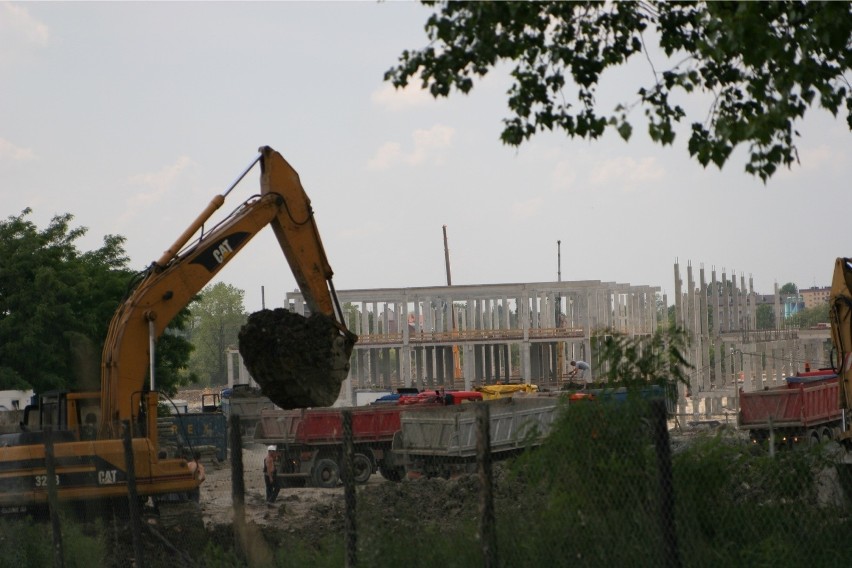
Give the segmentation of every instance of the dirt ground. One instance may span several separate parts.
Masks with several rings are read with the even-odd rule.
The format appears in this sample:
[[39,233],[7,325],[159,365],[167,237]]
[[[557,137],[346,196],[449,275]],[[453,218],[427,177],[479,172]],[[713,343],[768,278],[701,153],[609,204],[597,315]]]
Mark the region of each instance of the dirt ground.
[[[322,524],[332,510],[343,510],[343,489],[301,488],[282,488],[275,506],[270,507],[266,504],[264,483],[262,471],[262,463],[267,451],[265,445],[247,443],[243,450],[243,461],[245,493],[245,520],[261,527],[268,527],[286,531],[300,529],[306,525]],[[205,460],[206,481],[200,486],[200,505],[206,529],[211,530],[216,526],[231,525],[233,518],[231,460],[221,463]],[[217,389],[184,389],[176,397],[187,401],[190,412],[200,411],[202,394],[215,393]],[[381,483],[386,480],[375,474],[368,484]],[[312,521],[306,517],[316,517]]]
[[[243,460],[245,492],[245,520],[261,526],[269,526],[280,530],[301,529],[306,523],[306,517],[313,515],[319,518],[327,517],[329,512],[343,509],[344,504],[342,487],[330,489],[308,487],[282,489],[274,506],[268,506],[265,499],[265,487],[262,470],[262,463],[266,453],[266,447],[258,444],[249,444],[243,451]],[[211,463],[205,464],[207,477],[200,489],[200,506],[206,527],[231,523],[233,518],[231,461],[219,464]],[[369,483],[384,483],[382,477],[375,474]]]

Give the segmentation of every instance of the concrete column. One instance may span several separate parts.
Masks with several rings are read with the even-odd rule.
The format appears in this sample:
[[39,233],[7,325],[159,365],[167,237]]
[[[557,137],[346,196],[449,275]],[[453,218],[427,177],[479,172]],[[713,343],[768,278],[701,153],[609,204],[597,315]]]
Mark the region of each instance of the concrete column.
[[757,385],[755,374],[754,355],[753,356],[754,344],[752,343],[744,343],[741,348],[743,351],[743,362],[744,382],[750,385],[749,391],[757,390],[758,386]]
[[783,312],[782,314],[781,308],[779,288],[776,281],[774,284],[774,302],[775,326],[776,329],[780,329],[784,327],[783,322],[784,324]]
[[726,356],[726,355],[722,349],[722,345],[721,338],[717,336],[714,344],[716,348],[715,354],[714,367],[715,383],[717,388],[721,388],[726,383],[722,374],[722,358]]
[[749,290],[748,301],[747,305],[749,313],[749,321],[750,329],[756,329],[756,295],[754,289],[753,281],[753,277],[750,273],[749,280]]
[[674,265],[674,289],[675,311],[675,319],[676,325],[683,327],[685,319],[683,309],[684,311],[682,292],[682,283],[679,270],[679,263],[677,260]]
[[794,375],[796,371],[796,363],[798,348],[797,342],[789,338],[786,342],[786,353],[787,357],[785,361],[785,377]]
[[530,295],[529,301],[530,303],[529,311],[531,320],[530,325],[531,328],[536,329],[540,327],[539,323],[538,298],[538,294],[535,290]]
[[435,320],[435,310],[433,306],[434,298],[432,297],[424,297],[424,319],[425,331],[431,333],[436,331]]
[[399,304],[400,317],[399,315],[402,337],[402,348],[400,349],[399,360],[400,369],[399,374],[400,382],[404,387],[412,387],[412,374],[411,370],[412,364],[411,357],[410,332],[408,324],[409,318],[409,306],[408,301],[404,301]]
[[777,362],[778,354],[778,350],[775,340],[768,343],[767,352],[767,364],[766,375],[767,379],[766,386],[772,387],[777,386],[778,372],[778,366]]
[[508,381],[512,379],[512,374],[511,354],[512,348],[511,344],[507,343],[503,345],[503,364],[505,371],[505,375]]
[[392,384],[392,370],[393,366],[391,363],[391,348],[383,348],[381,354],[383,359],[382,378],[382,386],[386,388],[390,388]]
[[503,308],[503,315],[502,329],[511,329],[510,311],[510,305],[508,297],[504,295],[501,300]]
[[418,346],[413,349],[414,361],[414,384],[418,389],[422,389],[424,385],[424,350],[422,346]]
[[726,274],[723,269],[721,280],[722,289],[721,292],[721,309],[720,326],[719,331],[723,333],[731,331],[730,320],[730,289]]
[[756,386],[757,390],[762,390],[767,384],[765,377],[766,377],[765,371],[763,367],[763,362],[766,355],[766,342],[762,342],[758,343],[753,343],[753,345],[757,354],[754,358],[754,364],[756,379]]
[[708,325],[709,334],[714,337],[718,337],[720,329],[720,290],[716,275],[715,266],[711,272],[711,288],[712,292],[709,304],[708,312],[711,320]]
[[697,335],[696,325],[695,324],[697,320],[695,312],[695,283],[693,277],[691,261],[689,261],[687,265],[687,282],[685,302],[685,308],[686,328],[693,336]]
[[422,319],[421,304],[421,300],[418,298],[416,298],[413,305],[414,311],[414,333],[417,335],[421,335],[423,330]]
[[475,373],[474,356],[474,346],[470,343],[466,343],[463,345],[464,355],[463,365],[464,385],[465,390],[470,390],[473,388]]

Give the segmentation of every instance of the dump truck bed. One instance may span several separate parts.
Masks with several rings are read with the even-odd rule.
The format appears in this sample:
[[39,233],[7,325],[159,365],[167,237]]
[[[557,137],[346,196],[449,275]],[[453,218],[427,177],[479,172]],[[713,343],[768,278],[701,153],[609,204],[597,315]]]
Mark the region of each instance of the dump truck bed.
[[789,427],[799,427],[808,428],[841,419],[841,410],[839,406],[839,386],[837,374],[788,377],[785,385],[760,391],[748,392],[740,391],[739,396],[740,413],[739,424],[742,429],[761,429]]
[[[255,433],[255,440],[264,443],[341,444],[343,440],[342,421],[342,408],[317,408],[298,410],[266,410],[261,413],[260,423]],[[400,428],[400,420],[401,406],[372,406],[351,409],[353,437],[355,443],[379,441],[390,441]]]
[[[458,406],[433,409],[429,412],[406,411],[401,414],[401,435],[394,440],[394,451],[411,455],[432,456],[473,457],[476,453],[476,405],[462,405]],[[526,398],[496,399],[483,403],[489,405],[490,441],[492,454],[510,451],[538,443],[549,432],[556,415],[559,399],[530,397]]]

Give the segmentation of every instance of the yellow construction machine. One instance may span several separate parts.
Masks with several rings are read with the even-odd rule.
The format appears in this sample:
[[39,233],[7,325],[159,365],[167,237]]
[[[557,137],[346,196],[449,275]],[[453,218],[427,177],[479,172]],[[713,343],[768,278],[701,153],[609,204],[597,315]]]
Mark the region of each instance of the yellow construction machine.
[[[54,392],[41,394],[18,433],[0,436],[0,511],[15,512],[48,502],[48,491],[45,442],[49,434],[53,449],[57,494],[60,501],[80,501],[128,496],[128,475],[122,439],[129,430],[137,491],[140,498],[195,490],[198,484],[182,456],[161,457],[157,427],[157,408],[159,400],[154,373],[155,342],[170,322],[217,273],[264,227],[271,225],[311,312],[331,318],[340,335],[329,348],[336,362],[330,373],[341,384],[348,372],[348,361],[356,338],[347,329],[331,281],[332,273],[314,221],[313,211],[295,170],[273,149],[263,146],[254,160],[224,193],[217,195],[165,253],[140,274],[134,286],[113,317],[103,349],[100,392]],[[205,231],[205,225],[227,196],[259,161],[261,192],[241,204],[224,220]]]
[[[836,258],[829,300],[829,313],[832,339],[836,354],[835,368],[840,382],[840,409],[852,409],[852,258]],[[844,424],[844,435],[848,434],[849,424]]]

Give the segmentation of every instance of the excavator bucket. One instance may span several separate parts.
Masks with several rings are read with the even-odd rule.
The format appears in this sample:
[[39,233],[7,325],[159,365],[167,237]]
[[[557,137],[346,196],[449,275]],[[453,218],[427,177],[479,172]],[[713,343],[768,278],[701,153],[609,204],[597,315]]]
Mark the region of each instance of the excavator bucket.
[[852,402],[852,258],[838,258],[836,261],[829,301],[830,306],[829,311],[830,315],[832,339],[837,353],[837,373],[840,378],[841,385],[840,394],[840,404],[841,408],[849,409]]
[[251,314],[239,334],[239,350],[247,369],[267,397],[280,408],[287,409],[331,406],[338,397],[341,385],[348,375],[350,358],[355,342],[355,336],[344,329],[332,318],[320,313],[305,317],[280,307],[274,310],[263,310]]
[[239,350],[247,368],[264,393],[278,406],[285,409],[330,406],[336,401],[342,383],[348,375],[350,357],[357,337],[346,329],[331,281],[332,273],[315,222],[311,205],[296,172],[279,153],[268,147],[261,147],[261,193],[265,196],[280,195],[282,206],[270,222],[312,316],[306,318],[284,309],[264,310],[251,315],[239,334]]

